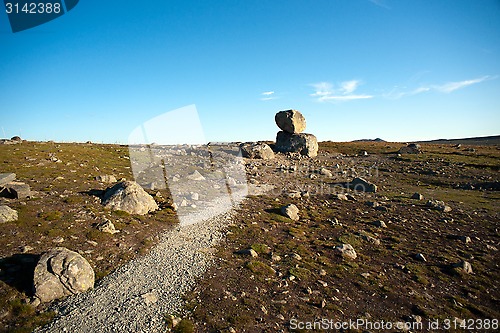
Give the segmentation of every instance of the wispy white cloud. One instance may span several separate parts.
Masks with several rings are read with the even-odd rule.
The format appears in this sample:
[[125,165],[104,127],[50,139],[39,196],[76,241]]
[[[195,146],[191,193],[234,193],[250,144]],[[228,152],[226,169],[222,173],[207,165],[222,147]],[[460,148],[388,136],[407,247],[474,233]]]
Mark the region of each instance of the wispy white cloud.
[[358,87],[362,83],[358,80],[352,80],[346,81],[340,83],[338,88],[335,88],[332,83],[326,82],[322,82],[311,84],[315,91],[315,92],[309,95],[313,97],[316,97],[317,101],[321,102],[330,101],[346,101],[362,99],[368,99],[373,98],[373,96],[364,94],[354,94],[354,92]]
[[490,76],[488,75],[474,79],[459,81],[449,82],[439,85],[425,85],[409,91],[402,91],[397,87],[393,88],[389,93],[382,95],[386,98],[393,99],[397,99],[408,96],[411,96],[431,91],[435,91],[448,94],[460,89],[476,84],[489,80],[498,78],[498,76]]
[[472,85],[479,83],[492,78],[489,76],[485,76],[478,78],[474,79],[455,82],[449,82],[439,86],[434,86],[434,89],[438,90],[438,91],[446,93],[450,93],[456,90]]
[[276,93],[273,91],[266,91],[261,93],[261,96],[264,96],[259,99],[262,101],[267,101],[277,99],[277,97],[273,95]]

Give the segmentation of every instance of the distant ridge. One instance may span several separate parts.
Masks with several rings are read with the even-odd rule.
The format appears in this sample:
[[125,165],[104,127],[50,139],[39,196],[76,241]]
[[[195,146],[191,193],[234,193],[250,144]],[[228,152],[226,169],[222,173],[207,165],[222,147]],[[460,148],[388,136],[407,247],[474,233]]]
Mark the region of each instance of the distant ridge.
[[375,138],[377,139],[362,139],[354,140],[351,142],[386,142],[386,141],[380,138]]
[[416,141],[416,143],[439,144],[454,144],[477,145],[500,145],[500,134],[495,136],[477,137],[470,138],[456,139],[441,139],[426,141]]

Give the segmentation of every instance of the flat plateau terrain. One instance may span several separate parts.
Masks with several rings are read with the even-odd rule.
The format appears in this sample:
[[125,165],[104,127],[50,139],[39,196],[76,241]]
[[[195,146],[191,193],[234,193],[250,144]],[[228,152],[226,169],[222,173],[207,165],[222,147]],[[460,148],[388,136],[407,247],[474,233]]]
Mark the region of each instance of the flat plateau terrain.
[[[422,145],[422,154],[397,154],[403,144],[383,142],[336,143],[323,142],[316,158],[302,158],[293,154],[277,154],[273,160],[244,160],[248,183],[271,185],[275,188],[265,194],[246,198],[232,215],[224,240],[209,251],[215,262],[185,297],[185,306],[176,313],[165,313],[165,328],[169,326],[169,315],[181,317],[184,324],[173,329],[188,332],[192,323],[196,332],[277,332],[300,331],[300,323],[338,323],[360,320],[373,323],[400,322],[416,325],[411,331],[438,331],[429,327],[429,323],[439,322],[440,328],[450,319],[452,331],[487,331],[480,325],[500,319],[499,264],[500,190],[500,151],[498,145],[473,146],[463,142],[461,146],[439,143]],[[35,308],[30,303],[33,268],[40,254],[52,247],[63,246],[81,254],[91,263],[98,280],[131,260],[148,252],[159,240],[162,233],[175,227],[179,223],[168,190],[148,190],[162,209],[144,217],[104,209],[97,195],[111,185],[95,180],[98,175],[113,175],[117,178],[133,179],[127,146],[115,145],[24,142],[14,145],[0,145],[0,173],[15,172],[18,180],[31,186],[34,195],[27,199],[0,199],[6,205],[18,211],[19,221],[1,224],[0,232],[0,332],[28,332],[55,316],[49,306],[43,304]],[[378,186],[377,192],[371,193],[349,190],[343,185],[360,176]],[[279,207],[294,203],[299,209],[300,220],[294,221],[281,215]],[[93,226],[104,219],[110,219],[120,232],[114,235],[103,233]],[[336,248],[343,244],[350,244],[358,254],[356,259],[345,259]],[[378,329],[363,327],[348,327],[344,331],[400,332],[404,329]],[[427,200],[441,200],[452,209],[446,212],[427,206]],[[465,261],[471,264],[472,274],[456,266]],[[236,253],[252,247],[257,256]],[[423,196],[422,200],[411,198],[416,191]]]

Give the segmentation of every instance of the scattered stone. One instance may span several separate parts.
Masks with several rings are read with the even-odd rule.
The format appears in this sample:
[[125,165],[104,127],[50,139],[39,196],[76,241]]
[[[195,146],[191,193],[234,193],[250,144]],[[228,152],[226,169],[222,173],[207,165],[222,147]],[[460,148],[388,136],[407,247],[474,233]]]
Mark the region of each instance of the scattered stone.
[[336,250],[340,252],[343,257],[349,259],[353,260],[357,258],[357,254],[354,249],[350,244],[341,244],[343,245],[336,246],[335,249]]
[[150,305],[156,303],[158,300],[158,298],[154,292],[147,292],[149,293],[142,294],[141,297],[144,301],[146,305]]
[[39,298],[42,302],[48,302],[73,294],[84,292],[94,286],[94,272],[87,260],[77,253],[61,247],[49,250],[41,256],[34,272],[34,288],[35,296]]
[[412,143],[408,144],[407,145],[407,146],[400,148],[398,152],[400,154],[418,154],[422,153],[421,148],[422,147],[418,144]]
[[59,244],[64,242],[66,240],[63,237],[59,236],[55,238],[51,241],[54,243],[55,243]]
[[377,186],[374,184],[369,182],[362,178],[358,177],[356,178],[355,178],[349,183],[349,187],[354,190],[358,191],[367,192],[371,192],[375,193],[377,190]]
[[143,215],[158,209],[158,206],[151,195],[149,195],[138,183],[131,181],[123,181],[106,190],[103,199],[103,203],[107,209],[120,210],[133,214]]
[[339,200],[344,201],[348,201],[348,199],[346,195],[344,194],[336,194],[336,198]]
[[23,253],[27,253],[34,250],[34,248],[28,245],[25,245],[27,246],[23,246],[21,249],[22,254]]
[[362,238],[366,241],[374,245],[379,245],[381,244],[380,240],[374,237],[367,235],[363,235]]
[[243,157],[254,159],[272,159],[276,156],[270,146],[264,143],[248,142],[250,143],[243,143],[239,146]]
[[205,177],[202,175],[196,170],[195,171],[187,176],[187,179],[196,181],[200,181],[205,180]]
[[318,150],[318,145],[317,138],[312,134],[305,133],[293,134],[283,131],[279,131],[276,138],[275,151],[284,153],[291,152],[297,152],[304,156],[311,157],[316,157]]
[[415,259],[421,261],[425,262],[427,261],[423,254],[419,253],[415,255]]
[[198,199],[199,201],[199,194],[195,192],[193,193],[191,193],[191,200],[197,201]]
[[385,222],[381,220],[377,220],[371,223],[371,224],[377,227],[382,228],[387,228],[387,226]]
[[250,256],[256,258],[254,257],[258,257],[258,253],[254,250],[250,248],[246,249],[243,249],[236,252],[237,254]]
[[271,260],[274,261],[281,261],[282,257],[281,259],[281,256],[274,254],[271,256]]
[[468,236],[457,236],[457,239],[465,243],[466,243],[466,244],[471,242],[471,238]]
[[411,199],[422,200],[424,199],[423,195],[417,192],[416,192],[412,195]]
[[466,261],[461,261],[453,265],[453,267],[455,270],[459,270],[465,273],[469,274],[473,273],[472,267],[470,263]]
[[449,212],[453,209],[452,208],[446,205],[443,201],[433,200],[428,200],[426,204],[426,206],[439,211],[445,212]]
[[115,234],[121,232],[118,230],[116,230],[114,225],[110,220],[106,219],[103,222],[99,223],[96,227],[98,230],[106,233]]
[[299,191],[293,191],[289,193],[288,192],[288,196],[291,198],[301,198],[302,196],[301,192]]
[[15,180],[16,178],[16,174],[14,173],[0,173],[0,186],[3,186]]
[[325,168],[321,168],[320,170],[320,174],[330,178],[334,176],[333,175],[331,171]]
[[278,127],[282,130],[288,133],[294,134],[295,133],[301,133],[305,130],[306,126],[306,122],[305,118],[299,111],[295,110],[287,110],[278,112],[275,116],[275,121]]
[[298,221],[299,219],[298,212],[299,214],[299,209],[293,204],[289,204],[280,208],[280,211],[282,215],[291,219],[295,221]]
[[5,205],[1,205],[0,208],[0,224],[3,223],[12,222],[17,221],[18,217],[18,212],[15,210]]
[[102,183],[113,183],[117,182],[117,180],[115,176],[113,175],[100,175],[95,177],[96,180]]

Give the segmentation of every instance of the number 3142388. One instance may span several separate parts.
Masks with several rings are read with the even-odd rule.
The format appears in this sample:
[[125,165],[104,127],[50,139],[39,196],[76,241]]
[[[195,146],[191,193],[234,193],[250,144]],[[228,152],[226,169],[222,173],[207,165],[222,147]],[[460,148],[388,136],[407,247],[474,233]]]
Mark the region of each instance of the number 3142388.
[[15,13],[14,14],[24,13],[27,14],[50,14],[55,13],[57,14],[61,12],[61,3],[25,3],[21,5],[17,3],[6,3],[6,13],[9,14]]

